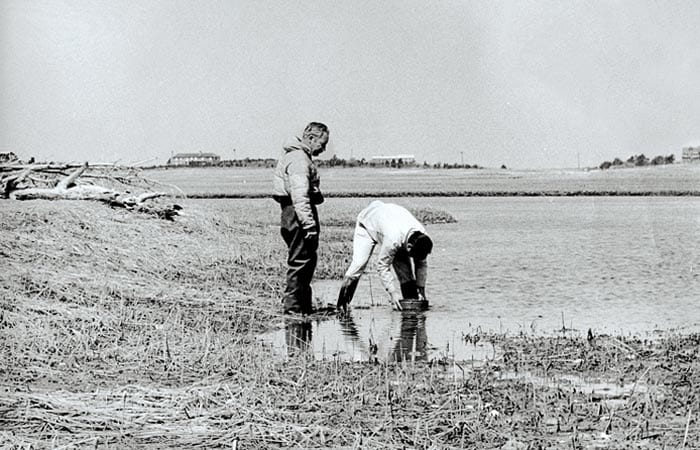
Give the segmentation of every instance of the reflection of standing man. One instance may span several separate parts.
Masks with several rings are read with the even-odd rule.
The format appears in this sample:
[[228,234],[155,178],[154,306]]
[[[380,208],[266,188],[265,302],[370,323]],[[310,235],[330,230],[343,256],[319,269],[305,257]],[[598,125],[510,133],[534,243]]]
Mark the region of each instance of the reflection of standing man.
[[307,351],[312,347],[311,343],[312,337],[312,323],[307,320],[298,320],[294,318],[288,318],[285,324],[285,340],[287,348],[287,354],[290,356],[303,353]]
[[286,287],[283,299],[283,312],[308,314],[312,312],[311,288],[310,284],[316,267],[320,226],[316,206],[324,201],[320,188],[320,178],[311,157],[317,156],[325,150],[329,137],[329,131],[326,125],[313,121],[304,130],[301,138],[296,137],[283,147],[285,152],[278,162],[274,171],[273,198],[281,205],[281,234],[288,248],[288,269],[286,277]]
[[[380,249],[377,261],[377,267],[383,286],[390,295],[393,306],[397,309],[401,309],[400,302],[401,298],[425,300],[425,285],[427,277],[427,256],[432,250],[433,244],[424,227],[407,209],[395,204],[382,202],[377,200],[360,212],[357,218],[353,241],[353,260],[344,277],[337,303],[338,308],[345,308],[351,301],[360,278],[369,260],[375,245],[379,245]],[[399,281],[399,287],[397,287],[390,269],[393,268]]]

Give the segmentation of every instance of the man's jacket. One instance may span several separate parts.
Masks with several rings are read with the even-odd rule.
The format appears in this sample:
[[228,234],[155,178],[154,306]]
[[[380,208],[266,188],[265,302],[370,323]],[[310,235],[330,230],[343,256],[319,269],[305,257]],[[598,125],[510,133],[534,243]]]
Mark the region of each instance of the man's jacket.
[[296,214],[304,229],[316,229],[318,225],[314,217],[312,206],[322,203],[324,199],[320,189],[320,180],[317,169],[312,161],[310,149],[298,138],[294,138],[291,142],[284,145],[284,155],[279,159],[274,171],[273,188],[273,197],[279,201],[290,201],[294,207]]
[[[387,291],[391,293],[398,293],[399,291],[394,282],[394,278],[390,270],[397,252],[406,248],[409,236],[416,231],[426,233],[424,226],[406,209],[396,204],[386,203],[376,200],[359,213],[357,220],[358,224],[364,228],[375,243],[380,246],[377,262],[377,267],[382,283]],[[427,279],[427,260],[417,260],[413,259],[417,286],[424,287]]]

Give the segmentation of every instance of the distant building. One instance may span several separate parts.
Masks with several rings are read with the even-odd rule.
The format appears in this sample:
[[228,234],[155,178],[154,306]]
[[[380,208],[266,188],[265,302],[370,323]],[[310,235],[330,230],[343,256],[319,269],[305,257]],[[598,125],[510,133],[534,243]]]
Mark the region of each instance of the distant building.
[[218,164],[220,160],[220,156],[213,153],[206,153],[201,152],[197,153],[180,153],[173,156],[168,160],[167,165],[170,166],[205,166]]
[[682,155],[682,162],[700,162],[700,147],[687,147],[683,148]]
[[379,164],[383,165],[394,163],[394,164],[411,165],[415,164],[416,160],[414,155],[405,154],[401,155],[376,156],[371,157],[370,164]]

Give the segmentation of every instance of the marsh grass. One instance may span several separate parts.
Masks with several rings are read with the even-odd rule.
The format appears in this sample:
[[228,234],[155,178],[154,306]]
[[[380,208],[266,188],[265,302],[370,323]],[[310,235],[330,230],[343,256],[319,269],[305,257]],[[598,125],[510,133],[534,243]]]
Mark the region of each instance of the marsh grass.
[[[425,225],[429,225],[449,223],[457,223],[456,219],[448,212],[443,210],[427,207],[409,207],[410,211],[418,221]],[[331,208],[331,211],[324,211],[328,215],[321,220],[324,226],[337,227],[351,227],[354,229],[359,211],[346,210],[342,211]]]
[[[609,170],[548,169],[544,170],[507,170],[491,169],[469,170],[355,168],[338,169],[324,168],[320,170],[323,192],[329,197],[375,197],[488,196],[532,196],[663,195],[676,196],[699,196],[700,164],[674,164],[663,166]],[[144,176],[179,188],[173,194],[181,192],[197,198],[269,198],[272,169],[254,168],[179,168],[165,170],[161,169],[144,171]]]
[[[0,251],[4,264],[0,277],[0,446],[14,448],[281,448],[581,448],[678,447],[700,439],[696,418],[699,393],[698,337],[678,335],[652,342],[609,336],[586,338],[491,335],[464,336],[469,339],[492,340],[505,349],[503,358],[468,367],[449,360],[347,363],[330,356],[323,361],[304,351],[281,359],[255,338],[258,333],[284,322],[277,312],[286,261],[273,207],[253,202],[232,205],[187,203],[182,215],[174,223],[86,202],[4,202],[0,203]],[[634,382],[639,386],[618,403],[609,403],[603,395],[507,377],[507,373],[536,373],[547,377],[572,371],[593,379]],[[322,260],[346,257],[352,226],[340,225],[325,229]],[[329,276],[336,276],[342,264],[319,268]],[[352,211],[342,211],[336,220],[354,215]]]

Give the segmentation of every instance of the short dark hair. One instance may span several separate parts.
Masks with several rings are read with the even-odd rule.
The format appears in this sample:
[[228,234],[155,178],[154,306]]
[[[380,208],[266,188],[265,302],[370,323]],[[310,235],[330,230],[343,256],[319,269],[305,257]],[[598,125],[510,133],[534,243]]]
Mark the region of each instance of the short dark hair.
[[433,243],[429,236],[422,232],[416,231],[409,236],[408,243],[413,246],[409,255],[417,259],[425,259],[427,255],[431,253],[433,247]]
[[310,122],[305,128],[303,133],[303,137],[305,137],[311,132],[315,130],[328,134],[328,128],[325,124],[318,122]]

